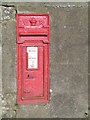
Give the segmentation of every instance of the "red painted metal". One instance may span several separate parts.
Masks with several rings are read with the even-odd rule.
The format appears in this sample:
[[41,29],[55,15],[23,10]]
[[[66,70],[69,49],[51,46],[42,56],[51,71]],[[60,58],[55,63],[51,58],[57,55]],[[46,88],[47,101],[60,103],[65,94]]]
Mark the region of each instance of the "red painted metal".
[[[49,15],[47,14],[17,14],[16,17],[16,21],[17,21],[16,25],[17,35],[17,81],[18,87],[17,85],[18,90],[17,99],[18,104],[22,104],[39,103],[45,103],[49,102],[49,90],[50,82],[49,78],[50,70],[49,63],[50,45],[50,24]],[[38,57],[37,64],[38,64],[36,69],[34,68],[28,68],[28,62],[29,62],[27,50],[28,47],[37,47],[38,51]]]

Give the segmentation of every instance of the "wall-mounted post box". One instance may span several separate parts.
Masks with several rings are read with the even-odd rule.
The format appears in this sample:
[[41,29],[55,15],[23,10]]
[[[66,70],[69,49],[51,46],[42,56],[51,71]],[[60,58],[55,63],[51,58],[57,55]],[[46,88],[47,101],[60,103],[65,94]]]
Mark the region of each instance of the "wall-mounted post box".
[[49,101],[49,62],[49,57],[50,39],[50,30],[49,15],[47,14],[17,14],[16,17],[17,39],[17,82],[18,94],[17,96],[18,100],[18,104],[22,104],[37,103],[45,103]]

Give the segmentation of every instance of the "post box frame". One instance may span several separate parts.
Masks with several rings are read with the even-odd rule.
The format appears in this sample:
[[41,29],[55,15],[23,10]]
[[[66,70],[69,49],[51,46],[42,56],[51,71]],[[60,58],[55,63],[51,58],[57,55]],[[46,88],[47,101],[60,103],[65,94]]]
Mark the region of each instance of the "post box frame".
[[[35,103],[33,104],[37,103],[35,104],[40,103],[48,103],[50,99],[49,100],[50,94],[50,19],[49,14],[16,14],[16,21],[17,19],[16,25],[16,29],[17,35],[16,40],[17,38],[16,42],[17,54],[17,103],[20,104],[28,104]],[[43,81],[46,83],[44,83],[46,87],[45,90],[47,91],[44,91],[45,96],[38,99],[24,99],[23,101],[22,97],[21,93],[22,94],[21,90],[22,82],[22,65],[21,67],[22,62],[21,58],[22,54],[21,56],[22,52],[21,54],[22,47],[31,46],[43,46],[47,45],[47,52],[48,52],[46,56],[47,64],[47,73],[46,77],[47,75],[46,81]],[[35,38],[31,36],[32,37],[27,37],[26,35],[23,39],[23,36],[21,40],[20,38],[20,34],[27,34],[23,31],[25,30],[23,28],[21,32],[19,30],[19,16],[47,16],[48,18],[48,29],[43,30],[45,29],[42,30],[44,31],[40,30],[44,33],[41,34],[45,34],[47,31],[48,36],[47,38],[43,37],[40,36],[36,38],[35,36]],[[39,29],[38,31],[41,33]],[[26,30],[27,32],[27,27]],[[45,78],[45,73],[44,76]]]

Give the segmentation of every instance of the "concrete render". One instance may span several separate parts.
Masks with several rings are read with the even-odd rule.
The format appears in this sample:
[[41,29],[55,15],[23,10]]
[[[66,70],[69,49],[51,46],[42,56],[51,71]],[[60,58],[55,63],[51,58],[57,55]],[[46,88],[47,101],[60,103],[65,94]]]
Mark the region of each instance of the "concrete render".
[[[0,25],[2,25],[2,80],[2,117],[5,118],[58,118],[56,117],[63,118],[84,118],[88,117],[88,7],[86,3],[82,7],[81,3],[76,6],[71,5],[71,6],[66,5],[66,3],[63,4],[63,6],[60,6],[60,3],[50,4],[52,3],[27,3],[21,3],[15,4],[17,3],[12,3],[11,5],[7,3],[3,3],[0,7],[0,10],[2,10],[2,15],[0,19]],[[17,95],[16,64],[16,21],[15,14],[18,13],[49,13],[50,15],[51,34],[50,45],[50,98],[50,102],[47,104],[38,104],[18,105],[16,101],[17,99],[16,95]]]

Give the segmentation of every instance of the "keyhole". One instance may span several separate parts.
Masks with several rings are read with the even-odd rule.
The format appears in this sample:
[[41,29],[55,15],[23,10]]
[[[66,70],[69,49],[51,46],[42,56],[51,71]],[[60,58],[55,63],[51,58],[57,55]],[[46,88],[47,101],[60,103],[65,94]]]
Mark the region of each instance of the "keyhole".
[[30,76],[28,73],[27,77],[29,78]]

